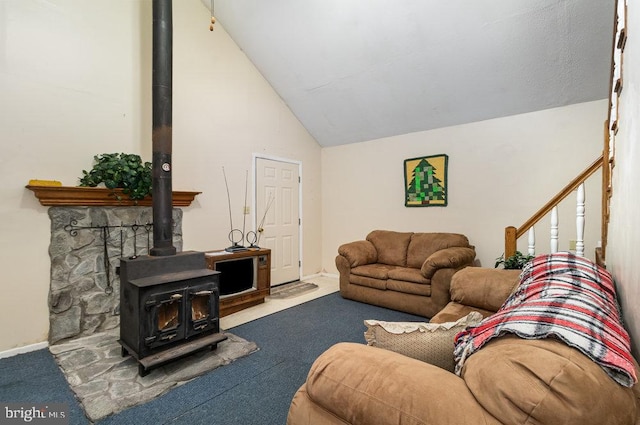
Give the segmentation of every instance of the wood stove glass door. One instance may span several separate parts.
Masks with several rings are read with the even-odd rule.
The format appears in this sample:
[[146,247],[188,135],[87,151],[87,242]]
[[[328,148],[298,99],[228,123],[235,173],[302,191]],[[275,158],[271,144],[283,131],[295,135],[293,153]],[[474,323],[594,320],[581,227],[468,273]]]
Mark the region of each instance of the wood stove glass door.
[[145,303],[148,312],[147,319],[147,335],[144,340],[146,345],[150,348],[154,348],[160,346],[185,338],[185,327],[183,321],[184,301],[184,290],[159,293],[155,293],[150,295]]
[[208,331],[219,332],[218,320],[219,314],[218,310],[219,302],[219,295],[217,286],[213,283],[204,284],[190,287],[188,292],[190,308],[187,313],[190,319],[190,323],[187,337],[203,332]]

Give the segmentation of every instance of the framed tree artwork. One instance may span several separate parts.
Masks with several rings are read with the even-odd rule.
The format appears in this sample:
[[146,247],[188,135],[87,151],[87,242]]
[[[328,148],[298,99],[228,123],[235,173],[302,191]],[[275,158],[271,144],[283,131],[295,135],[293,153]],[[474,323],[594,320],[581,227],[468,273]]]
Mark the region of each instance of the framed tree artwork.
[[417,207],[446,206],[448,198],[447,183],[447,176],[448,156],[444,154],[407,159],[404,161],[405,207]]

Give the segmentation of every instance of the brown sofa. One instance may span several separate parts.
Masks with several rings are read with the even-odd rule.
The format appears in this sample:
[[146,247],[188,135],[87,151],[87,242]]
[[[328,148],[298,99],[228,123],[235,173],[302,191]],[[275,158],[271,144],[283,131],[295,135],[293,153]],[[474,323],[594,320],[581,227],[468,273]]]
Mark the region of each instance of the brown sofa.
[[464,235],[452,233],[421,233],[375,230],[367,235],[366,239],[341,245],[335,261],[340,277],[340,294],[345,298],[428,317],[432,317],[448,303],[451,277],[458,270],[472,264],[475,258],[475,249]]
[[[339,424],[414,425],[480,425],[531,425],[542,424],[575,425],[639,425],[640,385],[629,388],[619,385],[596,364],[579,351],[554,339],[530,340],[506,336],[492,341],[467,359],[461,377],[433,365],[390,351],[361,344],[349,343],[336,344],[320,356],[313,365],[306,382],[293,397],[287,421],[287,425],[335,425]],[[456,274],[451,283],[451,302],[431,320],[440,323],[457,319],[472,311],[479,311],[485,316],[497,311],[518,282],[518,271],[511,271],[468,267]]]

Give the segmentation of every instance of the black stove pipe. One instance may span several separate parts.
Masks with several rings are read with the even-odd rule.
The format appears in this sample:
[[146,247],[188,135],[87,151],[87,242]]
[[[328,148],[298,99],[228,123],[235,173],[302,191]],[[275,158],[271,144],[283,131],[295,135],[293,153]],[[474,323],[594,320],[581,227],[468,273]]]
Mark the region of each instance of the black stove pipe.
[[153,74],[152,91],[152,183],[153,215],[153,247],[150,251],[150,256],[168,256],[176,254],[176,249],[173,245],[172,200],[172,166],[171,162],[172,150],[172,0],[153,0],[153,61],[152,70]]

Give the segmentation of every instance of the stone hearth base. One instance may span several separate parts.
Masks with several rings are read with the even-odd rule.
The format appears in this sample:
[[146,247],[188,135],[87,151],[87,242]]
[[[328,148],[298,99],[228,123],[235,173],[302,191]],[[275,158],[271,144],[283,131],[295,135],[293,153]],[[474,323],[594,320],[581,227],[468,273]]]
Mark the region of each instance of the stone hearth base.
[[228,339],[219,343],[216,351],[203,350],[192,355],[153,370],[145,377],[138,376],[138,364],[131,356],[121,357],[121,347],[117,341],[119,336],[117,329],[100,333],[51,346],[50,350],[72,389],[81,403],[88,418],[93,422],[112,414],[133,406],[144,403],[167,392],[172,388],[183,384],[196,377],[259,350],[257,345],[232,334],[225,333]]

